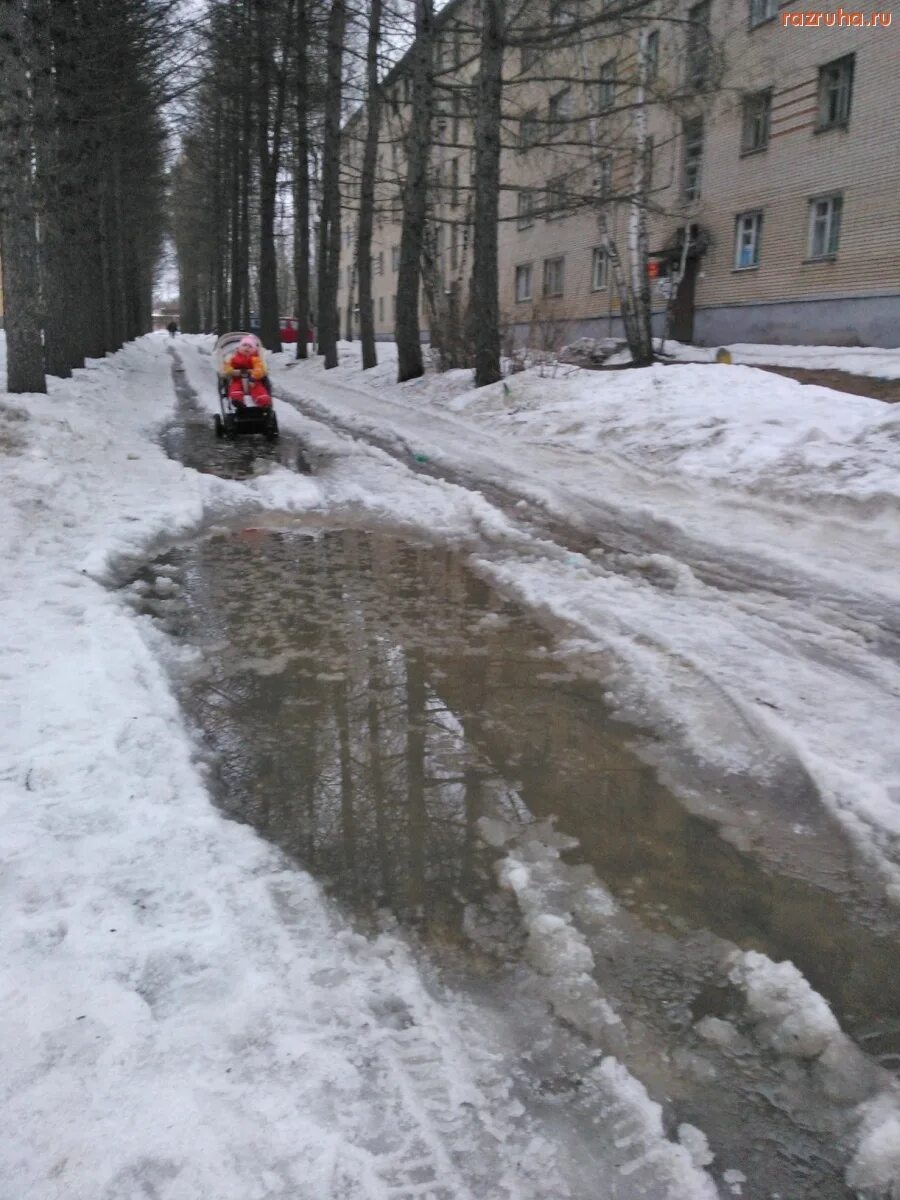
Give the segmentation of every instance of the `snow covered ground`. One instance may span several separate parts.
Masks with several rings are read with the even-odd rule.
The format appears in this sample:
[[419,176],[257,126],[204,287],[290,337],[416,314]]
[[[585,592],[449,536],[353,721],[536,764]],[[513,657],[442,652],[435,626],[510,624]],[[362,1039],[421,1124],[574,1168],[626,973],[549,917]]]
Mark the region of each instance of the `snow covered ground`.
[[[504,1075],[486,1016],[421,974],[399,937],[360,938],[335,914],[312,880],[212,807],[158,655],[158,634],[107,587],[118,565],[207,522],[274,510],[338,512],[363,507],[373,516],[479,546],[481,570],[563,624],[574,654],[606,656],[614,694],[623,709],[730,772],[766,777],[788,760],[801,766],[900,898],[900,671],[895,663],[900,411],[738,367],[677,366],[632,373],[528,372],[476,393],[463,371],[395,387],[391,360],[363,377],[351,346],[334,373],[283,357],[272,371],[279,391],[303,399],[305,416],[280,404],[281,426],[342,455],[322,478],[306,479],[278,467],[243,483],[195,473],[166,458],[152,439],[175,407],[165,339],[152,336],[52,387],[50,397],[0,398],[4,576],[0,583],[2,700],[0,800],[3,858],[0,993],[6,1035],[0,1050],[3,1124],[0,1177],[15,1199],[238,1198],[564,1197],[568,1185],[551,1136],[521,1109]],[[740,1192],[739,1173],[710,1163],[702,1132],[686,1127],[675,1143],[640,1083],[609,1057],[594,1081],[627,1134],[594,1194],[602,1200],[704,1200]],[[832,1016],[794,968],[750,955],[732,966],[773,1052],[834,1062],[848,1050]],[[886,1089],[857,1113],[859,1149],[849,1179],[865,1198],[900,1196],[896,1098]],[[512,862],[506,880],[521,902],[538,958],[557,940],[576,967],[583,952]],[[214,404],[206,339],[179,339],[186,371],[206,403]],[[553,521],[593,542],[583,553],[553,538]],[[373,436],[406,462],[364,442],[350,443],[342,429]],[[470,483],[447,483],[418,472],[437,464]],[[471,480],[510,503],[503,512]]]
[[[157,634],[106,586],[116,567],[201,524],[271,506],[273,491],[294,508],[327,506],[328,498],[314,483],[282,470],[243,484],[197,474],[166,458],[152,438],[175,406],[166,344],[151,336],[51,387],[49,397],[0,397],[4,572],[0,585],[2,697],[0,803],[3,854],[0,989],[4,1034],[0,1048],[0,1192],[11,1200],[129,1200],[140,1195],[172,1200],[395,1198],[557,1197],[570,1194],[551,1140],[524,1114],[499,1066],[487,1018],[425,979],[397,937],[361,938],[337,916],[314,883],[243,826],[228,822],[213,808],[154,645]],[[660,1113],[639,1083],[611,1059],[599,1079],[620,1126],[630,1129],[596,1194],[618,1199],[711,1200],[716,1188],[688,1150],[664,1136]],[[348,504],[387,467],[374,463],[365,486],[353,470],[332,485]]]
[[[891,380],[900,378],[900,349],[872,347],[794,346],[788,345],[735,343],[724,347],[730,351],[734,363],[742,365],[760,365],[843,371],[851,374]],[[665,345],[665,353],[681,362],[714,362],[718,348],[702,348],[669,340]],[[626,360],[625,356],[609,359],[612,363]]]

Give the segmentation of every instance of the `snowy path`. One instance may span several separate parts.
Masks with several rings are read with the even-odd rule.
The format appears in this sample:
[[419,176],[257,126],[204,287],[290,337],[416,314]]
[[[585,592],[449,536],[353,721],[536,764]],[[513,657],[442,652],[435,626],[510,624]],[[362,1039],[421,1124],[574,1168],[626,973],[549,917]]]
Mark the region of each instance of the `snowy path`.
[[[295,395],[303,415],[280,406],[282,425],[334,460],[321,479],[333,514],[349,501],[382,523],[459,543],[474,555],[482,572],[571,631],[573,654],[588,662],[602,651],[621,671],[615,691],[628,708],[656,728],[679,721],[678,735],[740,782],[724,793],[714,815],[738,842],[827,886],[835,864],[821,856],[827,840],[796,765],[819,766],[797,737],[830,722],[845,741],[835,751],[828,728],[821,738],[827,755],[818,783],[829,781],[852,740],[891,747],[885,724],[873,729],[873,718],[896,710],[889,580],[878,544],[893,541],[889,479],[863,479],[852,495],[835,493],[825,515],[804,501],[796,479],[768,479],[769,487],[726,487],[723,480],[652,470],[628,455],[588,454],[571,445],[524,444],[428,404],[421,394],[407,400],[402,389],[360,387],[347,370],[327,376],[312,366],[283,368],[278,383]],[[790,1056],[795,1032],[777,1032],[786,1013],[798,1008],[802,1041],[828,1061],[825,1090],[868,1095],[867,1072],[802,977],[789,963],[779,968],[751,956],[731,977],[759,1010],[759,1034]],[[531,915],[531,895],[514,862],[508,879],[533,930],[537,960],[583,962],[583,947],[552,948],[555,936],[570,937],[569,916],[542,905]],[[853,1180],[881,1179],[896,1169],[883,1155],[896,1120],[888,1086],[884,1096],[849,1119],[873,1130]],[[871,828],[858,819],[863,795],[849,770],[840,782],[856,808],[844,817],[865,852],[894,880],[890,833],[882,825],[892,809],[873,805]],[[742,520],[748,544],[736,555],[727,542],[703,536],[722,507],[725,522]],[[200,399],[212,405],[209,366],[201,347],[182,356]],[[292,485],[272,472],[260,485],[271,503],[291,508]],[[567,1001],[564,982],[556,1005],[580,1028],[592,1030],[596,1017]],[[806,1112],[830,1106],[818,1081],[805,1103]],[[853,570],[854,539],[869,543],[861,570]],[[861,753],[854,765],[867,780],[874,765]],[[596,501],[612,478],[616,503]],[[600,525],[600,545],[591,551],[586,532]],[[642,939],[633,928],[624,936],[632,954]],[[820,713],[822,695],[828,695],[832,711]],[[857,411],[844,424],[863,426]],[[708,1036],[725,1036],[714,1021]],[[785,528],[795,540],[785,552]]]
[[[152,439],[175,405],[165,343],[150,337],[54,386],[51,395],[1,405],[4,576],[0,584],[3,686],[0,793],[3,857],[0,993],[5,1033],[0,1051],[1,1195],[16,1200],[230,1199],[363,1200],[554,1198],[571,1194],[551,1137],[522,1110],[500,1065],[486,1016],[425,979],[398,937],[360,938],[337,916],[316,885],[246,828],[223,819],[214,809],[157,652],[158,635],[106,587],[122,563],[142,561],[154,546],[197,529],[201,522],[281,507],[327,511],[331,504],[357,504],[364,490],[396,480],[396,468],[366,455],[347,462],[322,486],[279,469],[243,483],[201,475],[167,459]],[[592,1195],[615,1200],[711,1200],[717,1189],[684,1148],[664,1135],[661,1114],[639,1083],[610,1058],[596,1078],[615,1153]]]

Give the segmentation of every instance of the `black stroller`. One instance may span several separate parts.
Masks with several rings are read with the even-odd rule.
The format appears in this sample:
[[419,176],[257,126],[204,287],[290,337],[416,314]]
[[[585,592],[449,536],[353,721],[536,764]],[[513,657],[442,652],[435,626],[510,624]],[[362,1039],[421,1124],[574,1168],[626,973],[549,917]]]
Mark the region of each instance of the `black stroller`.
[[[264,349],[254,334],[236,331],[225,334],[219,338],[212,352],[213,363],[217,373],[220,410],[214,417],[215,436],[233,438],[243,434],[261,434],[271,441],[277,440],[279,432],[268,374],[260,380],[254,380],[249,371],[226,373],[226,361],[242,342],[253,342],[255,354],[265,363]],[[242,395],[239,400],[232,397],[232,389],[236,380],[242,385]],[[265,397],[254,396],[255,386],[261,384],[266,393]]]

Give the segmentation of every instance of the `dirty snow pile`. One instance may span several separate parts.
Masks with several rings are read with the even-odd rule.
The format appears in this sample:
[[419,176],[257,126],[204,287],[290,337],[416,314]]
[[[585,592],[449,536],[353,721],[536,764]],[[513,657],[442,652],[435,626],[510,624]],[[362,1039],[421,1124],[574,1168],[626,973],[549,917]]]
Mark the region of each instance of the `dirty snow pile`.
[[[51,387],[50,396],[0,397],[3,576],[0,585],[2,924],[0,928],[0,1004],[4,1034],[0,1048],[0,1192],[11,1200],[126,1200],[132,1198],[243,1200],[372,1200],[387,1196],[556,1198],[569,1194],[549,1141],[524,1114],[490,1048],[489,1031],[462,1000],[432,994],[399,939],[360,937],[337,917],[308,875],[290,867],[246,827],[225,821],[213,807],[156,651],[158,634],[112,590],[117,563],[146,559],[155,543],[194,530],[205,516],[257,511],[264,502],[255,486],[199,475],[166,458],[152,438],[175,406],[164,341],[151,336]],[[641,1151],[677,1162],[677,1185],[660,1176],[659,1200],[709,1200],[716,1193],[708,1175],[662,1135],[655,1105],[623,1070],[623,1100],[647,1125]],[[610,1185],[609,1197],[629,1197],[626,1164]]]
[[[735,364],[776,366],[820,370],[839,371],[872,378],[900,379],[900,348],[855,347],[735,343],[726,346]],[[713,362],[718,348],[701,348],[671,341],[665,343],[665,353],[679,361],[690,362]]]

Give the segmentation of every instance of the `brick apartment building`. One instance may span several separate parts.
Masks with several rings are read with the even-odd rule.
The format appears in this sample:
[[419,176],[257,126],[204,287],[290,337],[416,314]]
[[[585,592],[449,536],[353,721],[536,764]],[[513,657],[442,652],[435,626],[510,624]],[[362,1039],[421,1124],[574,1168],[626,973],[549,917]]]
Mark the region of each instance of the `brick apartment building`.
[[[541,0],[539,20],[560,28],[560,43],[549,48],[520,42],[505,59],[500,248],[501,310],[520,339],[620,333],[617,298],[602,228],[625,251],[632,176],[637,54],[646,60],[651,191],[647,194],[656,327],[660,331],[668,307],[671,335],[703,344],[747,341],[900,346],[900,14],[886,6],[877,25],[867,9],[864,24],[794,25],[806,5],[775,0],[660,0],[640,26],[615,23],[566,40],[564,29],[613,9],[617,0]],[[435,118],[430,197],[431,290],[439,305],[460,305],[471,271],[471,85],[478,67],[472,0],[451,0],[438,17]],[[389,75],[379,157],[373,286],[377,335],[392,336],[400,235],[399,189],[403,174],[402,133],[410,95],[404,60]],[[365,119],[358,113],[347,123],[344,156],[345,208],[339,295],[342,331],[356,334],[353,199]],[[674,296],[669,275],[681,263],[685,237],[684,274]],[[423,301],[422,328],[445,311]]]

